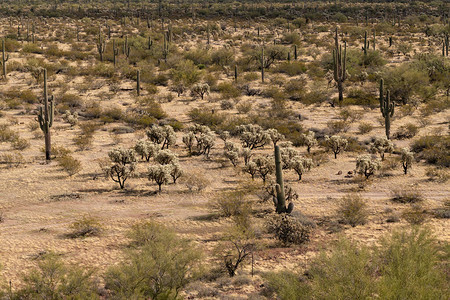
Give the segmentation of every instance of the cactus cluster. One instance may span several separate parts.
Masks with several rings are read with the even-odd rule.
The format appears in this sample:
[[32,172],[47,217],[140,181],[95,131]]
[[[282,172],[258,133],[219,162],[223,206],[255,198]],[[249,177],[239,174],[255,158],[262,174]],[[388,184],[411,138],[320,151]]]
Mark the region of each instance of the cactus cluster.
[[384,95],[384,81],[382,78],[380,81],[380,110],[385,121],[386,138],[390,140],[390,118],[393,116],[394,112],[394,104],[390,99],[390,92],[388,89],[385,97]]
[[44,69],[44,105],[39,107],[38,117],[37,119],[39,123],[40,128],[43,132],[45,137],[45,148],[46,160],[51,160],[51,140],[50,129],[53,125],[54,113],[54,100],[53,95],[50,97],[48,97],[47,86],[47,71],[48,70]]

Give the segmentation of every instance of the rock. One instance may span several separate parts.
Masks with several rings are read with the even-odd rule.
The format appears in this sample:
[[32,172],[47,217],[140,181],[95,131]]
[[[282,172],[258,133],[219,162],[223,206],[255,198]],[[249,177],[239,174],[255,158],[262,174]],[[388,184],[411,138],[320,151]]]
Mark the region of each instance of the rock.
[[338,175],[342,175],[342,171],[340,169],[337,174]]

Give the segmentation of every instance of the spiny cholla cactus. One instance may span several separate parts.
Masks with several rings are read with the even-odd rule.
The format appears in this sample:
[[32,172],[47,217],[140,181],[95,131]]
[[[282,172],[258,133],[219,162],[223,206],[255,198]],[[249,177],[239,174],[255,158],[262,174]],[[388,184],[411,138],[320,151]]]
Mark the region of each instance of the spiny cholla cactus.
[[310,170],[312,166],[312,160],[308,158],[303,158],[296,156],[298,157],[293,158],[292,162],[291,163],[291,168],[296,172],[299,177],[299,182],[302,178],[302,176],[305,172]]
[[149,161],[151,157],[155,157],[156,155],[159,151],[160,150],[158,145],[148,140],[147,140],[142,139],[137,141],[135,146],[134,149],[137,153],[137,154],[141,155],[141,159],[146,159],[144,160]]
[[327,148],[332,150],[336,160],[338,154],[345,150],[348,144],[348,142],[346,139],[336,135],[335,135],[331,137],[327,136],[325,136],[325,140]]
[[237,131],[238,131],[240,135],[240,139],[242,142],[244,147],[252,149],[263,147],[265,145],[271,140],[270,134],[258,125],[248,124],[246,125],[241,125],[237,127]]
[[112,163],[112,165],[105,170],[107,175],[115,182],[119,183],[120,188],[123,189],[126,180],[135,172],[136,166],[136,152],[132,149],[126,149],[122,147],[117,147],[107,153]]
[[238,146],[234,143],[230,142],[225,142],[224,151],[224,156],[230,160],[234,167],[236,167],[238,163],[240,150]]
[[275,166],[274,166],[272,158],[267,156],[260,156],[258,157],[257,157],[253,160],[257,167],[257,173],[259,174],[263,181],[263,183],[265,183],[268,175],[273,173]]
[[401,150],[401,157],[402,165],[404,172],[404,174],[407,174],[408,169],[411,168],[413,161],[414,157],[413,154],[410,150],[410,149],[406,147]]
[[204,99],[204,95],[205,95],[209,94],[210,90],[210,88],[208,84],[206,83],[198,83],[194,85],[193,86],[191,89],[191,95],[194,97],[201,97],[202,101]]
[[225,142],[227,142],[227,141],[230,137],[230,133],[227,131],[222,131],[221,133],[220,131],[219,138],[221,139]]
[[380,154],[381,159],[384,161],[385,155],[385,153],[390,153],[394,150],[394,146],[392,142],[386,138],[384,137],[377,137],[373,142],[371,145],[370,150],[372,153],[376,153]]
[[200,125],[196,124],[197,125],[189,126],[187,134],[183,138],[183,142],[187,146],[191,155],[193,153],[194,141],[195,138],[196,144],[197,154],[204,154],[208,159],[210,151],[213,147],[215,145],[215,141],[216,137],[213,131],[207,126]]
[[170,145],[174,145],[176,141],[176,136],[172,126],[168,125],[161,126],[157,125],[153,125],[148,129],[147,129],[146,133],[149,139],[153,142],[157,144],[162,144],[161,150],[162,149],[168,149]]
[[247,165],[250,161],[251,157],[252,159],[253,154],[252,150],[248,148],[243,148],[241,151],[241,155],[244,160],[244,164]]
[[70,110],[66,110],[62,117],[63,119],[64,120],[72,126],[70,127],[76,126],[74,125],[78,124],[78,114],[77,112],[71,113]]
[[317,145],[317,140],[315,137],[315,133],[312,131],[308,131],[308,133],[306,134],[302,134],[301,137],[303,145],[304,145],[307,147],[307,151],[309,154],[312,147]]
[[258,171],[258,165],[254,162],[256,161],[250,161],[244,166],[243,171],[251,175],[252,179],[253,180]]
[[365,155],[358,156],[356,162],[356,172],[360,174],[363,174],[366,178],[367,179],[372,175],[376,172],[375,171],[380,169],[381,165],[380,161],[377,159],[372,158],[370,155],[365,154]]
[[159,193],[161,193],[162,189],[162,185],[165,184],[169,183],[170,177],[171,177],[170,173],[172,168],[171,165],[153,165],[148,168],[148,179],[157,183],[159,188]]
[[270,137],[270,138],[274,145],[274,147],[277,143],[285,138],[283,134],[279,133],[278,130],[274,129],[275,128],[271,128],[267,130],[266,131]]
[[283,143],[280,147],[281,160],[282,164],[282,169],[283,169],[287,170],[292,168],[292,163],[294,158],[300,155],[299,151],[292,147],[292,143],[288,142],[290,143]]
[[162,165],[174,164],[178,163],[178,158],[176,155],[176,154],[169,150],[162,150],[158,152],[155,157],[155,161]]
[[172,177],[174,185],[176,183],[177,179],[181,177],[184,173],[180,166],[178,162],[175,162],[170,165],[171,166],[170,175]]

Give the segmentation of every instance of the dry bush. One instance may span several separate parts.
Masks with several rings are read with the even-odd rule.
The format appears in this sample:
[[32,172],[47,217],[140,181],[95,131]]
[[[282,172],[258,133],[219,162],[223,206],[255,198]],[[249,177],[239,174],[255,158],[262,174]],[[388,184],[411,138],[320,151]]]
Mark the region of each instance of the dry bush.
[[414,203],[421,202],[424,200],[423,196],[418,190],[414,189],[409,189],[399,188],[401,189],[396,189],[392,191],[391,192],[391,200],[395,202],[402,203]]
[[426,169],[426,176],[428,176],[429,180],[438,182],[443,183],[447,181],[450,177],[449,173],[445,168],[433,167],[435,168],[431,167]]
[[419,129],[417,126],[411,123],[409,123],[399,127],[397,131],[393,136],[396,139],[408,139],[413,137],[418,133]]
[[414,205],[402,212],[402,217],[409,223],[412,225],[420,225],[424,223],[426,221],[427,217],[426,211],[419,205]]
[[0,165],[2,164],[6,165],[7,168],[18,167],[23,164],[26,163],[22,154],[18,152],[8,152],[10,153],[5,153],[0,155]]
[[72,176],[78,173],[82,170],[81,162],[77,159],[69,155],[64,155],[62,156],[57,158],[58,163],[61,168],[66,172],[67,172],[69,176]]
[[181,182],[189,189],[190,193],[191,192],[195,191],[200,192],[202,191],[210,185],[210,182],[208,178],[207,178],[202,170],[193,170],[189,172],[182,178]]
[[11,147],[15,150],[19,150],[21,151],[26,149],[30,147],[30,143],[26,139],[18,137],[15,137],[11,142]]
[[361,134],[365,134],[371,132],[373,129],[373,125],[371,123],[367,122],[361,122],[358,126],[359,133]]
[[98,236],[103,231],[102,226],[99,220],[96,218],[89,216],[83,216],[83,217],[79,219],[72,223],[69,227],[71,230],[71,232],[67,234],[67,237],[74,239],[75,238],[91,236]]
[[266,225],[267,229],[269,233],[274,234],[275,238],[285,245],[296,244],[302,244],[309,241],[310,232],[312,227],[310,223],[302,222],[302,219],[288,214],[275,214],[268,219]]
[[367,205],[364,199],[358,194],[348,194],[342,198],[338,210],[338,214],[341,223],[348,224],[354,227],[358,225],[362,225],[366,224],[368,215]]

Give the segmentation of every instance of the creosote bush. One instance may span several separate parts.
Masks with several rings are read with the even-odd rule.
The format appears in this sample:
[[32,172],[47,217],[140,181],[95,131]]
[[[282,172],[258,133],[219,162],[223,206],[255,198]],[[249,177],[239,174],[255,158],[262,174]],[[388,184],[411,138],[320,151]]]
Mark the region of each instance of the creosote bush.
[[338,210],[338,215],[342,223],[351,225],[353,227],[366,224],[368,215],[367,206],[366,202],[360,195],[356,194],[348,194],[342,198]]

